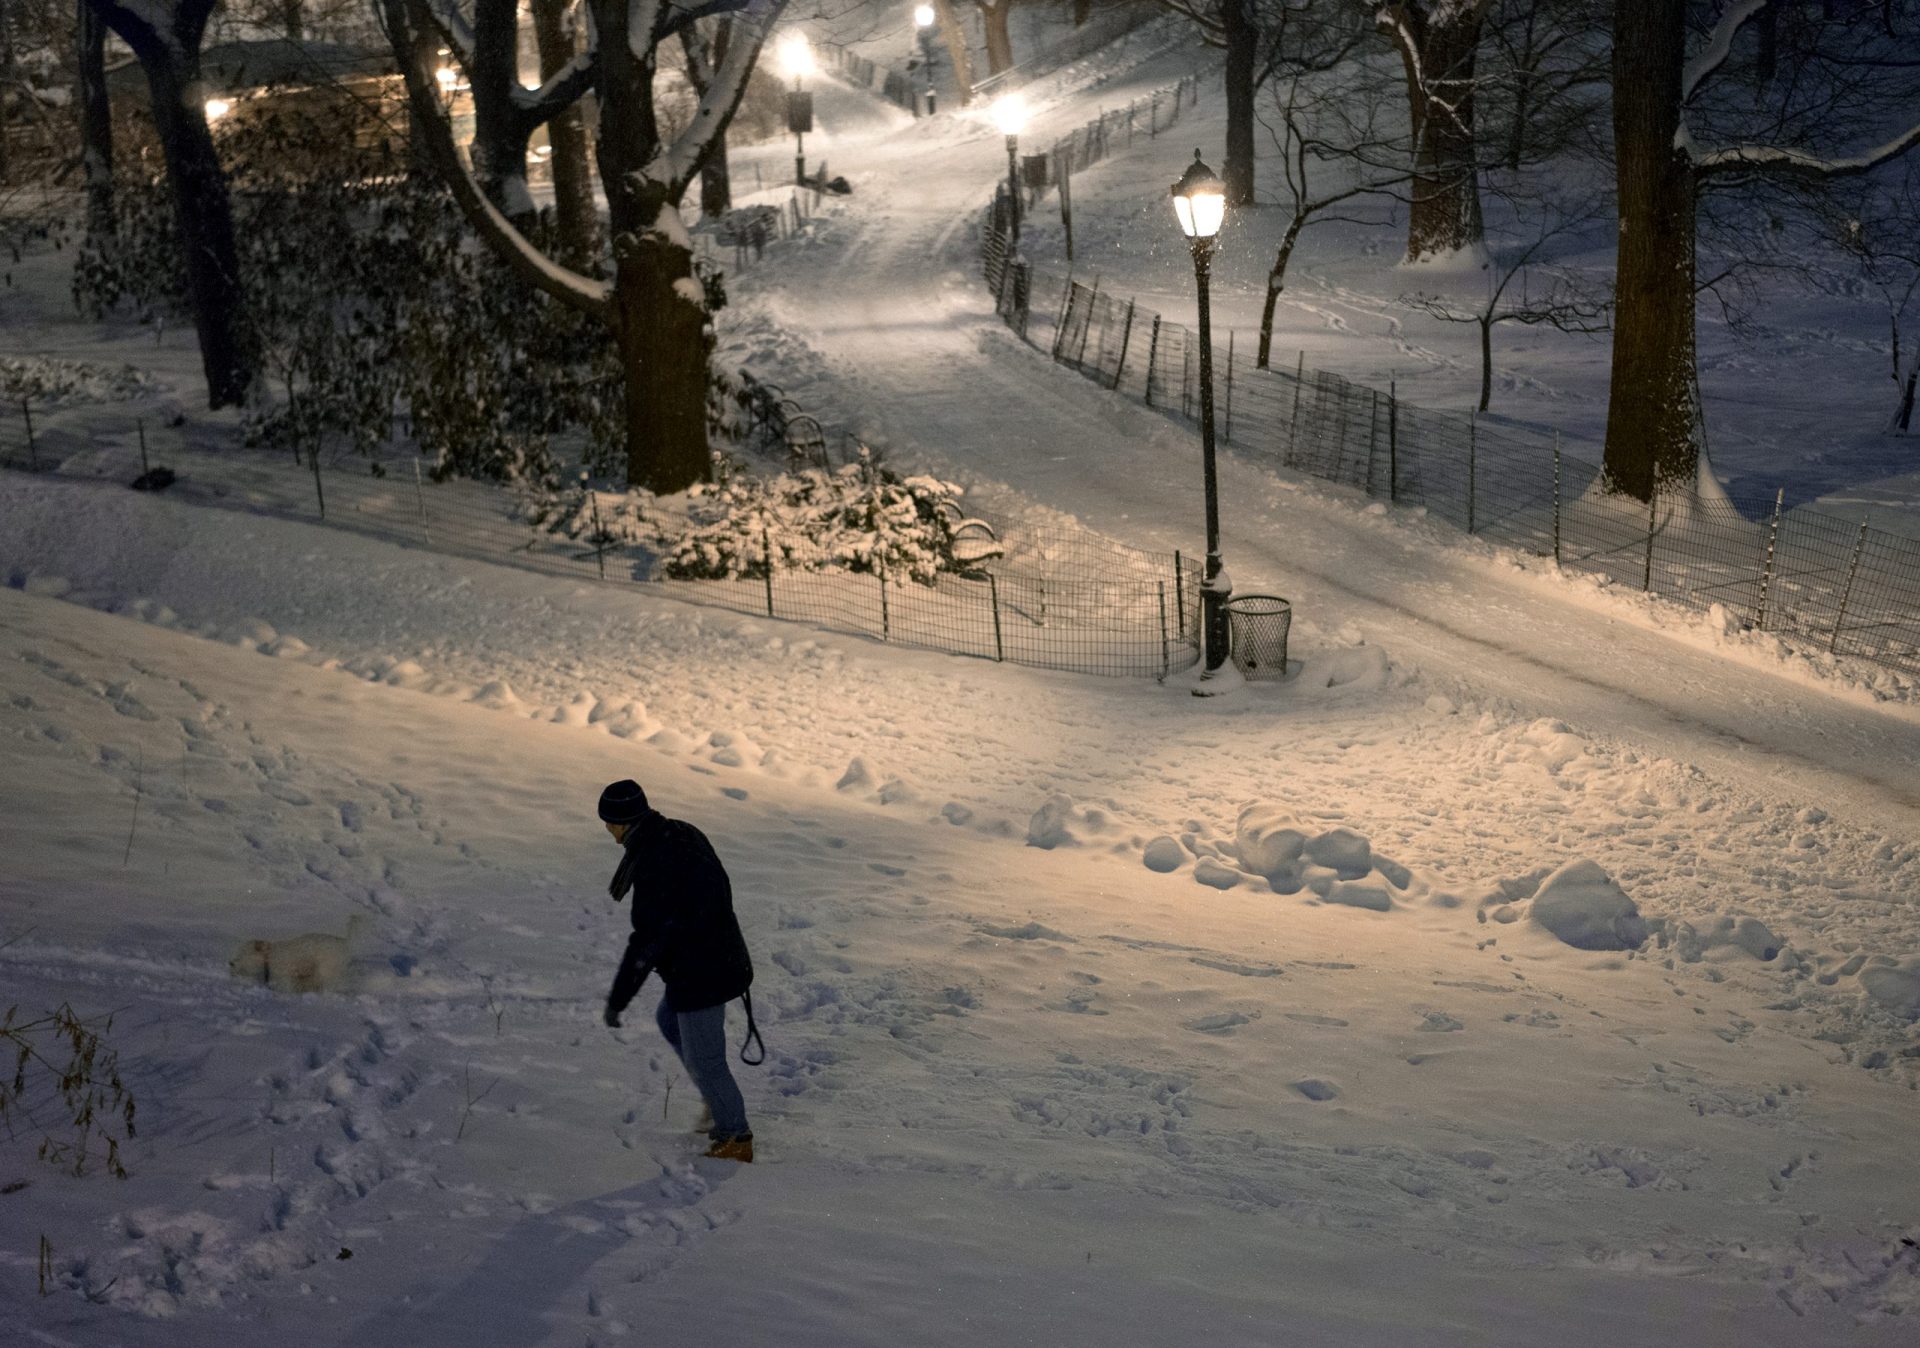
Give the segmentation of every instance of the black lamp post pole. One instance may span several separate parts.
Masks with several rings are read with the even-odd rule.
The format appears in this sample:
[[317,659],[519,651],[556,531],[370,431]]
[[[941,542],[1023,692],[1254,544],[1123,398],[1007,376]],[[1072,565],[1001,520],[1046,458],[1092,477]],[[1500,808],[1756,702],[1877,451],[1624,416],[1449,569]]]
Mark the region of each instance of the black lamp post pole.
[[926,110],[928,117],[936,114],[936,87],[933,63],[934,57],[931,29],[923,26],[919,33],[923,70],[926,81]]
[[1225,604],[1231,593],[1221,559],[1215,448],[1214,404],[1211,354],[1209,281],[1214,239],[1195,237],[1191,242],[1198,292],[1199,348],[1207,556],[1202,587],[1203,679],[1218,671],[1228,658],[1228,636]]
[[[796,130],[796,186],[806,186],[806,179],[804,148],[804,133]],[[801,75],[795,74],[794,91],[796,95],[802,92]]]
[[1006,140],[1009,168],[1008,178],[1011,236],[1011,252],[1018,252],[1020,240],[1021,218],[1020,189],[1017,161],[1018,134],[1006,134]]

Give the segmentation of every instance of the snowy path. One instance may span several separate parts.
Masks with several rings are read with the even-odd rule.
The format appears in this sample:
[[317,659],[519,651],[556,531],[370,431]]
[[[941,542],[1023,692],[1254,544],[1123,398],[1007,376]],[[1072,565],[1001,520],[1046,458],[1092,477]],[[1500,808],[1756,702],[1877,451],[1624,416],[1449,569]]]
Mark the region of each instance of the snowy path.
[[[1683,759],[1726,781],[1763,782],[1776,797],[1814,805],[1898,837],[1920,834],[1920,711],[1823,691],[1640,625],[1588,599],[1592,587],[1521,575],[1447,529],[1359,517],[1352,495],[1227,454],[1221,460],[1223,553],[1240,592],[1281,592],[1295,602],[1296,631],[1331,633],[1350,621],[1399,660],[1532,715],[1554,715],[1643,751]],[[1085,381],[1018,343],[999,325],[975,276],[968,226],[1005,164],[999,137],[982,127],[946,130],[873,124],[863,145],[849,133],[840,160],[859,163],[856,204],[831,220],[824,244],[786,257],[764,298],[779,325],[806,336],[825,372],[809,391],[904,453],[919,453],[995,502],[994,483],[1129,542],[1195,551],[1201,511],[1197,441],[1190,431]],[[1178,57],[1168,56],[1042,119],[1033,141],[1044,144],[1101,102],[1111,106],[1178,76]],[[931,141],[943,172],[926,174]],[[830,105],[850,121],[859,113],[839,100]]]

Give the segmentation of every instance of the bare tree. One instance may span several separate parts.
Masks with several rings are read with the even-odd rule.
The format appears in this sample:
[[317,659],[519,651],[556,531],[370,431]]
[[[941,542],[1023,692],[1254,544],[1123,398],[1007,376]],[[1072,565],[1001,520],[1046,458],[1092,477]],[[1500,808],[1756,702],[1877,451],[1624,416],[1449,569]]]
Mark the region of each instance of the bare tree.
[[1482,26],[1491,0],[1369,0],[1377,29],[1392,43],[1403,64],[1412,141],[1413,171],[1407,254],[1410,262],[1476,245],[1485,233],[1477,179],[1479,154],[1475,129],[1477,62]]
[[971,102],[974,80],[971,46],[965,25],[955,7],[956,0],[933,0],[938,24],[952,64],[960,101],[963,106]]
[[[486,196],[460,158],[431,84],[410,66],[405,73],[415,121],[468,219],[484,242],[527,281],[549,296],[606,324],[619,347],[625,390],[628,482],[661,493],[677,492],[708,477],[707,404],[711,342],[706,290],[694,273],[693,252],[678,206],[736,111],[759,53],[786,0],[588,0],[597,35],[596,86],[600,111],[598,158],[612,229],[613,276],[608,281],[557,265],[543,255]],[[671,136],[664,133],[653,94],[661,49],[689,25],[725,13],[736,17],[732,41],[685,129]],[[414,31],[436,21],[428,0],[381,0],[390,39],[398,56],[411,49]]]
[[[600,234],[589,151],[590,140],[581,101],[576,100],[553,114],[547,124],[560,260],[574,267],[586,267],[600,255]],[[531,7],[543,86],[561,79],[584,50],[575,22],[575,0],[532,0]]]
[[1403,200],[1411,173],[1405,166],[1404,142],[1387,109],[1393,92],[1355,53],[1364,32],[1318,27],[1290,46],[1285,64],[1270,60],[1269,69],[1285,71],[1270,84],[1275,115],[1266,128],[1280,154],[1282,188],[1277,202],[1289,218],[1267,278],[1257,358],[1262,369],[1270,363],[1275,312],[1298,240],[1310,224],[1347,218],[1334,212],[1361,198],[1392,194]]
[[[686,62],[687,75],[697,95],[704,96],[711,84],[715,68],[724,61],[732,36],[732,17],[725,16],[705,24],[688,25],[680,35]],[[723,130],[701,172],[700,208],[703,216],[712,217],[726,213],[732,206],[727,137]]]
[[201,47],[215,0],[89,0],[104,23],[132,49],[147,77],[154,128],[166,163],[186,276],[188,297],[198,337],[211,408],[241,404],[254,380],[256,360],[249,334],[245,296],[239,274],[227,184],[205,114],[206,90],[200,72]]
[[971,0],[982,20],[989,75],[996,75],[1012,67],[1014,63],[1009,23],[1015,0]]
[[75,7],[76,107],[78,112],[82,170],[87,195],[86,226],[88,236],[101,244],[114,233],[112,112],[106,80],[105,55],[106,28],[97,10],[84,0],[77,0]]
[[[1695,306],[1699,209],[1705,193],[1764,194],[1867,175],[1920,145],[1920,62],[1913,58],[1913,0],[1891,0],[1871,17],[1858,5],[1829,4],[1818,12],[1796,5],[1781,13],[1770,58],[1779,72],[1773,96],[1755,105],[1751,82],[1718,78],[1737,67],[1736,38],[1778,0],[1726,0],[1689,54],[1688,0],[1615,0],[1614,132],[1620,223],[1614,339],[1604,477],[1609,490],[1647,500],[1661,483],[1694,481],[1699,461]],[[1835,155],[1832,146],[1865,141],[1865,149]]]
[[1529,223],[1524,242],[1498,253],[1487,271],[1487,291],[1483,303],[1469,307],[1442,296],[1421,292],[1401,296],[1401,303],[1443,321],[1478,325],[1481,355],[1481,383],[1477,410],[1489,410],[1492,388],[1492,329],[1503,323],[1553,327],[1559,331],[1590,334],[1607,331],[1611,300],[1565,271],[1549,270],[1545,289],[1535,292],[1529,282],[1534,268],[1547,261],[1548,251],[1555,242],[1592,226],[1601,214],[1601,202],[1590,197],[1558,201],[1526,201],[1515,212],[1516,218]]

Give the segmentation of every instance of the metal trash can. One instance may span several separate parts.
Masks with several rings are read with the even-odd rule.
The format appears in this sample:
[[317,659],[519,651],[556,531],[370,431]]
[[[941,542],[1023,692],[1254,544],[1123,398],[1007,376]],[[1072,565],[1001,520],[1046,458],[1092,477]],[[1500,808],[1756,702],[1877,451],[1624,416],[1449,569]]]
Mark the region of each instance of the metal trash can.
[[1287,668],[1287,648],[1291,619],[1291,607],[1289,601],[1276,596],[1248,594],[1232,596],[1225,605],[1230,627],[1231,660],[1246,680],[1278,680],[1285,677]]

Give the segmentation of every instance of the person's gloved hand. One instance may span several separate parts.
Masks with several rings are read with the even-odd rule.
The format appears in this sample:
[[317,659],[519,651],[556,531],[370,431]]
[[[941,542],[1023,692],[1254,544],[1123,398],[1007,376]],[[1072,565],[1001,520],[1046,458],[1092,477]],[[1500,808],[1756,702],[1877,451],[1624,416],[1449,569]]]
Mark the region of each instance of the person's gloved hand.
[[609,1003],[603,1013],[603,1021],[609,1028],[621,1028],[620,1016]]

